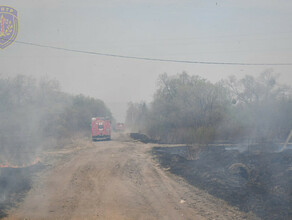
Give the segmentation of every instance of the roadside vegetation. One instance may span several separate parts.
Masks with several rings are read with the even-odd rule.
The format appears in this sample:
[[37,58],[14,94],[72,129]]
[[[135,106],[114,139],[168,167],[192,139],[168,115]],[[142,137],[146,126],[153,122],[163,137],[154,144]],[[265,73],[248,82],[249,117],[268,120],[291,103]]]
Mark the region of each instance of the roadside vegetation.
[[57,81],[44,78],[38,81],[34,78],[21,75],[11,78],[0,78],[0,153],[1,151],[0,161],[2,164],[7,162],[15,164],[24,164],[34,160],[37,154],[42,150],[44,142],[49,139],[60,140],[63,138],[69,138],[73,135],[82,132],[90,133],[90,129],[91,117],[98,115],[107,116],[111,117],[111,112],[105,105],[103,101],[82,95],[72,95],[62,92]]
[[148,106],[145,102],[137,103],[129,103],[126,119],[127,127],[131,128],[133,132],[141,132],[148,135],[152,138],[164,143],[180,143],[206,145],[215,141],[246,142],[250,144],[257,143],[271,143],[279,141],[284,141],[292,128],[292,98],[291,87],[279,84],[277,75],[273,74],[272,70],[268,70],[256,77],[249,75],[244,76],[242,79],[238,79],[234,76],[216,83],[214,83],[195,75],[190,75],[184,72],[173,76],[165,74],[160,75],[158,82],[158,87],[156,91],[152,102]]

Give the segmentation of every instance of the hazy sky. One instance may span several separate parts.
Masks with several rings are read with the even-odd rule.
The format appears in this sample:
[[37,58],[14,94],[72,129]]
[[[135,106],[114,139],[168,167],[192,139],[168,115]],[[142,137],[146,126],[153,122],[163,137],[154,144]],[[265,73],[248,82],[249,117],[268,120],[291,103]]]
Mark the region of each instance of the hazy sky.
[[[169,59],[225,62],[274,63],[292,63],[292,0],[228,0],[222,1],[155,0],[116,0],[112,1],[98,0],[1,0],[0,5],[12,6],[19,11],[19,33],[16,40],[73,49],[125,55]],[[111,106],[114,114],[119,120],[123,120],[125,108],[124,102],[145,100],[150,101],[154,92],[158,75],[165,72],[171,74],[186,71],[190,74],[197,74],[214,82],[233,74],[240,77],[246,74],[257,74],[271,67],[259,66],[255,67],[247,66],[206,65],[198,64],[182,64],[161,62],[132,60],[75,53],[14,43],[4,50],[0,51],[0,75],[11,76],[18,74],[32,75],[37,77],[46,75],[60,81],[63,90],[74,94],[81,93],[102,99]],[[281,81],[292,86],[292,66],[273,66],[274,73],[281,73]],[[116,108],[120,105],[124,109],[120,111]]]

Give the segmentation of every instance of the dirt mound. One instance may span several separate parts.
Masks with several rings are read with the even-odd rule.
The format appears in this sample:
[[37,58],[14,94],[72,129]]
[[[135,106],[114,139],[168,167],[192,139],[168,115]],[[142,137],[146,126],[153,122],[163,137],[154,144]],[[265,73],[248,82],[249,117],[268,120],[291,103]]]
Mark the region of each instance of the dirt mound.
[[0,218],[2,218],[6,216],[6,210],[14,206],[16,202],[21,201],[27,191],[30,190],[32,182],[32,175],[37,172],[43,169],[44,165],[39,162],[39,163],[35,164],[35,165],[23,168],[12,168],[8,167],[4,168],[0,168]]
[[135,140],[141,141],[143,143],[157,143],[157,141],[152,139],[146,135],[141,133],[130,133],[130,137]]
[[170,169],[172,173],[183,177],[190,183],[207,191],[211,194],[223,199],[247,212],[251,211],[255,213],[260,217],[264,219],[292,219],[292,150],[279,153],[271,153],[245,152],[241,153],[233,150],[226,151],[224,147],[208,147],[200,151],[195,160],[187,160],[189,151],[187,147],[155,147],[153,152],[157,157],[162,166]]

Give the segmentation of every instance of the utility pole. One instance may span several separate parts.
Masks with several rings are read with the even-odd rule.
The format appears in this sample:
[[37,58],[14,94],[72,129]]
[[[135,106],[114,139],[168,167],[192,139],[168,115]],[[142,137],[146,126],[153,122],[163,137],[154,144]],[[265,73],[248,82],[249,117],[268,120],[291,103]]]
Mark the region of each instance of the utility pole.
[[285,150],[292,136],[292,130],[291,130],[289,135],[288,136],[286,141],[282,149],[281,148],[281,152]]

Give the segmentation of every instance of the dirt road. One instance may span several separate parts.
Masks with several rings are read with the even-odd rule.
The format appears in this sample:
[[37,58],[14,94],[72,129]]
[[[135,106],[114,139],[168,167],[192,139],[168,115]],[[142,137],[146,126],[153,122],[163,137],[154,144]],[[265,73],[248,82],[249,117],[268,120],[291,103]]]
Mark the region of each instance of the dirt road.
[[150,152],[153,145],[125,140],[116,139],[111,141],[90,143],[84,148],[63,155],[61,160],[52,164],[51,168],[42,173],[35,181],[34,187],[28,194],[25,199],[17,208],[10,211],[8,219],[112,219],[116,220],[125,219],[198,219],[252,219],[248,216],[229,206],[221,200],[215,198],[204,192],[189,185],[181,179],[160,168],[153,158]]

